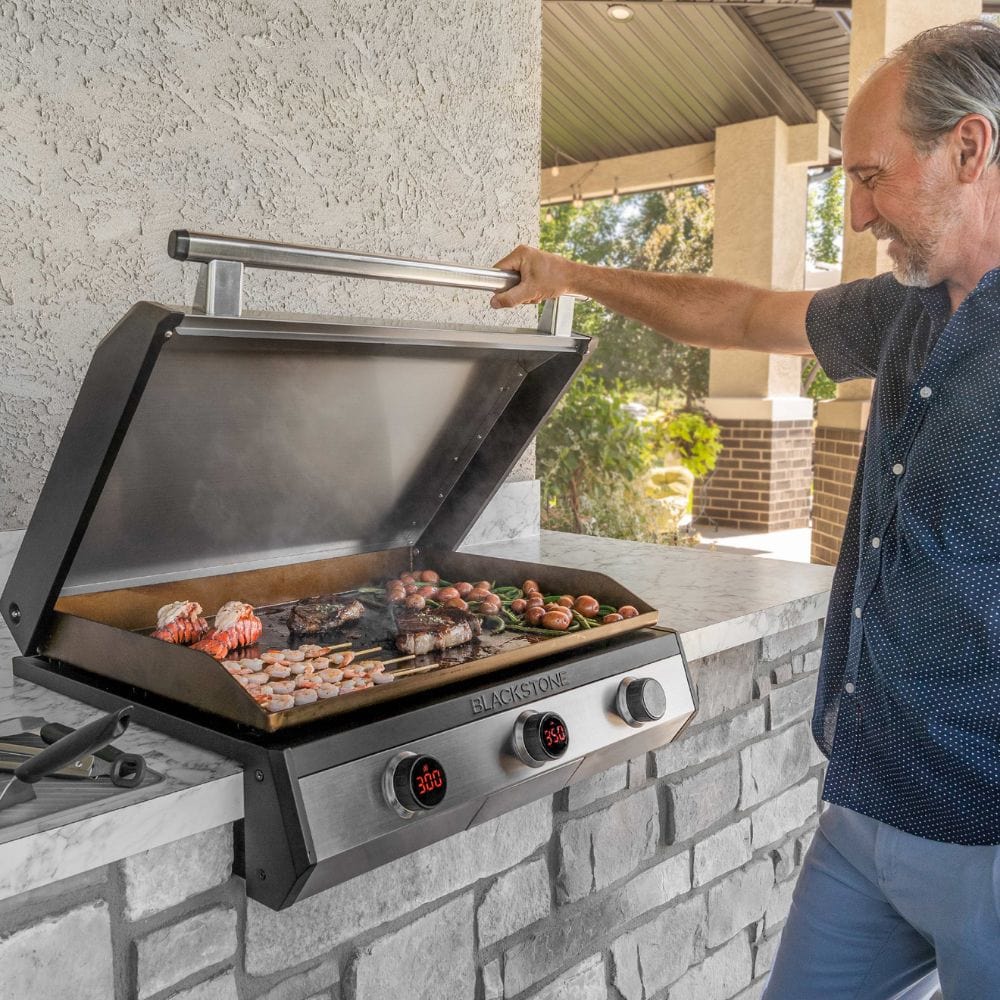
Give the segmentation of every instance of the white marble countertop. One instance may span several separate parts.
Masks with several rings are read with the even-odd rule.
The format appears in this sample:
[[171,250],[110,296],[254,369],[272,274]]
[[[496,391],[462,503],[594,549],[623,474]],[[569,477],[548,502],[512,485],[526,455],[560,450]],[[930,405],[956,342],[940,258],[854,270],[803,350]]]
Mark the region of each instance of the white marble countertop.
[[[824,616],[832,578],[832,568],[698,550],[674,548],[544,531],[540,536],[469,547],[467,551],[504,558],[583,568],[607,574],[661,612],[661,623],[677,630],[690,661]],[[237,763],[135,725],[115,745],[146,755],[150,767],[164,775],[163,782],[0,831],[0,899],[7,897],[243,817],[242,777]],[[11,658],[18,651],[0,622],[0,719],[33,715],[75,726],[98,716],[98,710],[11,676]]]

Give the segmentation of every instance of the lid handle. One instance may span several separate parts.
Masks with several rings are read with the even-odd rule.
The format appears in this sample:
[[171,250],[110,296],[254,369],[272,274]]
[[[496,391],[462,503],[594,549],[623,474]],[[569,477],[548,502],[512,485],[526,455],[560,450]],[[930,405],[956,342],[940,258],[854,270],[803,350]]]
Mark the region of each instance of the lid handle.
[[[458,265],[333,249],[279,243],[180,230],[173,230],[168,239],[168,255],[174,259],[206,264],[198,286],[196,306],[209,315],[239,316],[241,305],[243,267],[331,274],[488,291],[501,291],[512,287],[520,281],[519,272]],[[569,334],[574,296],[561,296],[556,309],[546,308],[539,327],[543,332]]]

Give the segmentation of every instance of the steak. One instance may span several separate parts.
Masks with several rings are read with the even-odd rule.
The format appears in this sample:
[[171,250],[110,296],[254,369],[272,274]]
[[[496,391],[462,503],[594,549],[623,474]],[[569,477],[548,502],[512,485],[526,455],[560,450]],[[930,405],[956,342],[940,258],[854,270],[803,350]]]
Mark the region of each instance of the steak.
[[365,610],[363,604],[357,600],[345,602],[337,599],[338,595],[320,595],[299,601],[291,610],[288,620],[288,626],[291,632],[301,635],[311,635],[331,630],[361,619]]
[[399,614],[396,619],[396,644],[398,649],[404,653],[420,655],[461,645],[470,641],[481,634],[481,622],[477,616],[458,609],[445,607],[414,612],[406,611]]

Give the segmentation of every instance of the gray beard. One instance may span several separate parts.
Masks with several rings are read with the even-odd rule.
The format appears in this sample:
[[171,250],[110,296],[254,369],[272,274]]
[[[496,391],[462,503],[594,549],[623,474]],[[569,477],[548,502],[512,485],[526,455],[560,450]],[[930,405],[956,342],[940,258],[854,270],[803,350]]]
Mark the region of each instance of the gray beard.
[[876,223],[872,228],[873,235],[880,240],[895,239],[899,248],[902,252],[898,258],[890,255],[893,262],[893,273],[899,283],[909,287],[927,288],[932,286],[929,271],[929,260],[933,253],[934,247],[920,244],[915,244],[905,239],[895,228],[884,223]]

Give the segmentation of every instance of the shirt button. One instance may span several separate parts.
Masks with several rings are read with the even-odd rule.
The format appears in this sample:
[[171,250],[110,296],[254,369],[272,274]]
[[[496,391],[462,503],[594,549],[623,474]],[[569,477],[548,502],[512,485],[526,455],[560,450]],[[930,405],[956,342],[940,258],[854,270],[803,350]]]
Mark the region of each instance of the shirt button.
[[853,694],[855,690],[855,685],[851,682],[847,682],[844,686],[845,692],[849,694]]
[[854,612],[855,617],[860,619],[862,616],[862,611],[861,607],[855,607]]
[[880,538],[876,536],[871,539],[871,546],[875,549],[879,548],[881,542]]
[[892,466],[892,471],[894,475],[898,476],[902,475],[904,471],[904,467],[902,463],[897,462]]
[[925,399],[929,398],[932,394],[932,389],[928,386],[924,386],[920,389],[919,393],[922,398]]

